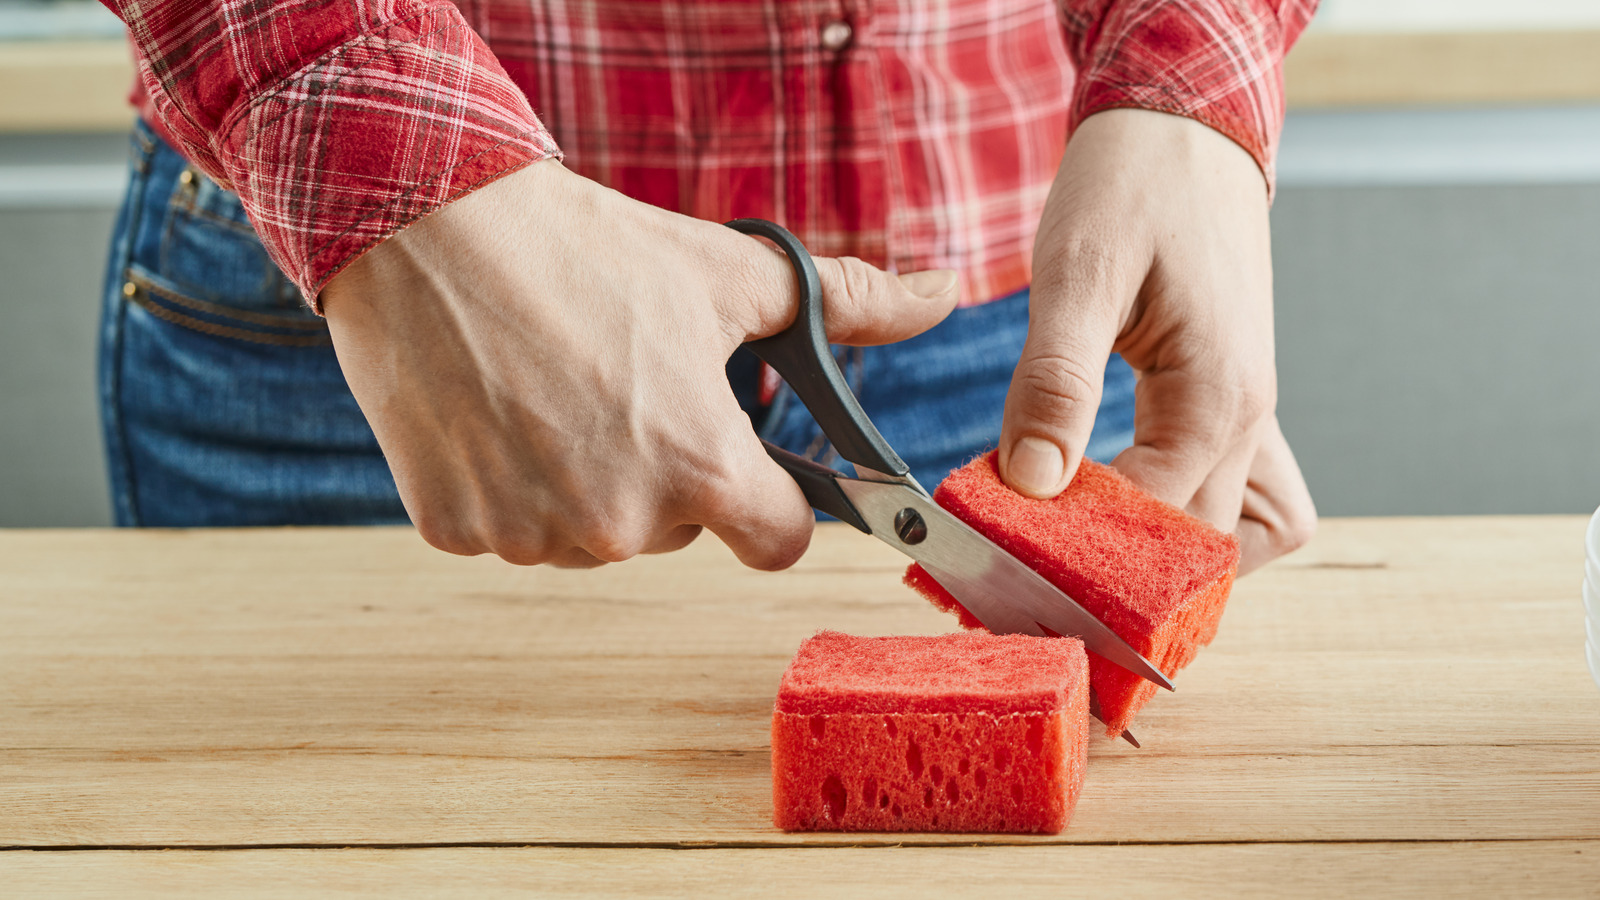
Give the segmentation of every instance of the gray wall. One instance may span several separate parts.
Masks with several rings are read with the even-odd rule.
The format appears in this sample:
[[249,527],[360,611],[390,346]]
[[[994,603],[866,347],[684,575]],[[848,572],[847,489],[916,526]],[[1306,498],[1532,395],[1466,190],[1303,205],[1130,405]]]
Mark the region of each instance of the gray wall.
[[[108,166],[124,155],[125,139],[11,140],[0,146],[0,526],[109,525],[110,515],[95,401],[95,346],[99,295],[108,237],[112,226],[115,179],[107,185]],[[68,170],[82,167],[84,178]]]
[[1600,502],[1600,288],[1600,107],[1350,113],[1290,116],[1280,158],[1283,185],[1273,212],[1281,418],[1324,515],[1591,512]]
[[1600,259],[1600,186],[1285,188],[1274,211],[1280,418],[1324,515],[1589,512],[1600,502]]
[[110,516],[95,407],[94,350],[101,272],[113,216],[105,210],[34,210],[24,213],[0,210],[0,365],[0,526],[109,524]]
[[[1292,116],[1285,134],[1280,192],[1273,214],[1278,306],[1280,416],[1324,515],[1588,512],[1600,501],[1600,297],[1600,109],[1574,109]],[[0,139],[0,458],[0,526],[105,524],[109,518],[94,401],[93,359],[100,272],[123,145],[116,139],[8,139]]]

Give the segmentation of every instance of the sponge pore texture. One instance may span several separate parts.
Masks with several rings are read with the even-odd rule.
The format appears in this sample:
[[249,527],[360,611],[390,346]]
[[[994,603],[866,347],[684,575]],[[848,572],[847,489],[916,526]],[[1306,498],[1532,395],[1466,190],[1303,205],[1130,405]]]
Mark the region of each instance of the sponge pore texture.
[[[1236,538],[1142,492],[1113,468],[1085,459],[1067,489],[1051,500],[1034,500],[1013,491],[1000,480],[995,451],[951,473],[934,492],[936,502],[1045,577],[1114,631],[1170,677],[1193,660],[1199,648],[1213,640],[1237,569],[1240,551]],[[1156,691],[1156,686],[1090,652],[1091,681],[1108,735],[1119,735]],[[911,565],[904,581],[942,608],[956,613],[966,628],[982,628],[982,624],[919,565]]]
[[982,633],[874,638],[824,632],[804,642],[784,676],[775,706],[772,728],[774,821],[784,830],[1006,832],[1057,833],[1066,826],[1080,790],[1086,765],[1088,718],[1088,660],[1080,641]]

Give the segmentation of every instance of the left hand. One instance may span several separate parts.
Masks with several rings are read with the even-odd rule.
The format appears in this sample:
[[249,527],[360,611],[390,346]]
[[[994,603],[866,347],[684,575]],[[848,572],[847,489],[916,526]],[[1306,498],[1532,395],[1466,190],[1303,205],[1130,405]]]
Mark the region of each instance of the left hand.
[[1067,486],[1079,465],[1098,410],[1105,361],[1115,350],[1138,372],[1134,444],[1112,464],[1152,495],[1238,535],[1242,546],[1241,574],[1304,544],[1314,532],[1317,515],[1295,459],[1277,424],[1267,189],[1254,159],[1224,135],[1186,117],[1117,108],[1085,119],[1069,142],[1043,214],[1035,245],[1029,335],[1008,395],[1000,446],[1000,470],[1009,485],[1030,497],[1053,497]]

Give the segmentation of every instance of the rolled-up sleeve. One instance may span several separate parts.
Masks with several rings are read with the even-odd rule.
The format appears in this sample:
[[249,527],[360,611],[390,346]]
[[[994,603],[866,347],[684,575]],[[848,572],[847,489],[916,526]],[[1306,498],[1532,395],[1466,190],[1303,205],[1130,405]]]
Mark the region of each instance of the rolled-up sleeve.
[[476,188],[538,160],[560,156],[556,144],[486,45],[450,2],[392,2],[229,0],[180,4],[104,0],[126,22],[136,47],[141,80],[164,129],[189,159],[220,183],[236,191],[271,257],[314,303],[323,284],[357,257],[398,230]]
[[1312,18],[1318,0],[1057,0],[1061,18],[1078,75],[1070,121],[1072,128],[1094,112],[1121,107],[1150,109],[1190,117],[1230,137],[1256,159],[1271,191],[1275,181],[1275,155],[1284,114],[1282,59]]

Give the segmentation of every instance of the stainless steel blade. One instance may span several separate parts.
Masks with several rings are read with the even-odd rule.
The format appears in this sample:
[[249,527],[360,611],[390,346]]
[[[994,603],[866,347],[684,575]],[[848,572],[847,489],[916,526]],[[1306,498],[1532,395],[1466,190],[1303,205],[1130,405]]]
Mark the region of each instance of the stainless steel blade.
[[[1105,725],[1100,708],[1097,696],[1092,687],[1089,694],[1089,710],[1091,717]],[[1120,735],[1124,740],[1137,749],[1141,746],[1137,739],[1132,735],[1130,730],[1124,729]]]
[[[1172,691],[1170,680],[1112,630],[1037,573],[932,501],[930,496],[899,480],[876,481],[841,478],[838,483],[872,529],[874,535],[922,564],[927,571],[992,632],[1043,635],[1042,629],[1083,640],[1087,649],[1133,673]],[[926,530],[903,537],[897,519],[903,524],[912,520],[904,511],[913,510]]]

